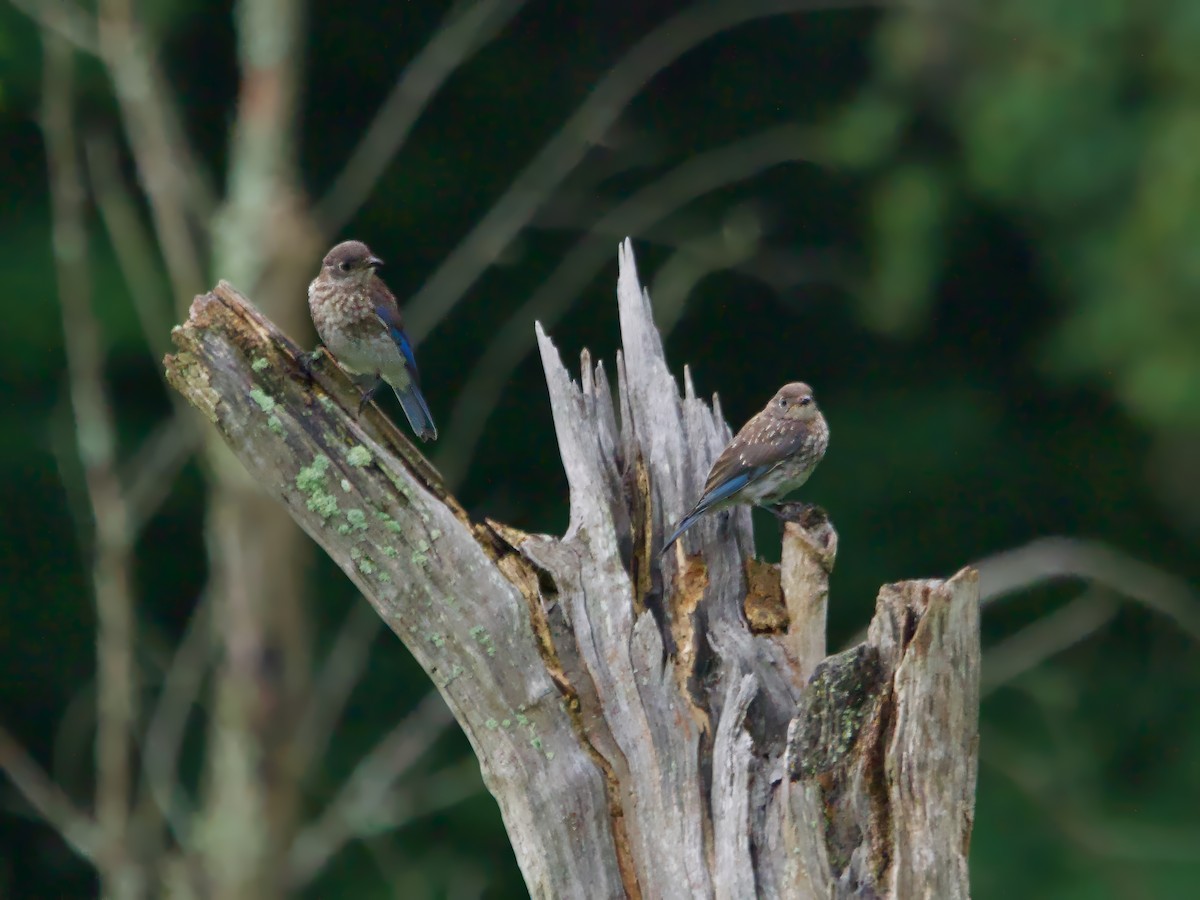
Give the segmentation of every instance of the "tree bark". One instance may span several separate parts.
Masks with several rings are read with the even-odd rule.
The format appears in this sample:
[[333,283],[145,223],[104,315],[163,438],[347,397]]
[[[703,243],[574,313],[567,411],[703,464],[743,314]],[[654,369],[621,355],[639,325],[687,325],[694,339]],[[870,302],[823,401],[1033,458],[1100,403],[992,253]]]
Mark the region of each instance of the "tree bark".
[[494,521],[473,522],[402,433],[373,406],[356,420],[357,391],[327,357],[308,384],[295,362],[299,350],[227,283],[197,298],[166,362],[169,380],[211,421],[249,472],[337,562],[429,674],[471,741],[503,818],[532,897],[795,897],[966,898],[976,767],[979,658],[977,574],[967,569],[950,578],[884,586],[865,643],[823,660],[825,609],[837,535],[821,510],[796,503],[788,512],[781,567],[754,561],[750,517],[745,509],[706,518],[660,559],[663,532],[694,502],[712,460],[731,435],[718,407],[697,399],[687,374],[681,400],[626,242],[621,248],[618,298],[624,350],[617,356],[615,399],[604,369],[583,353],[581,378],[573,382],[549,338],[537,328],[560,449],[570,488],[570,525],[562,538],[531,534]]
[[[215,714],[207,754],[200,844],[213,900],[265,900],[286,895],[286,861],[302,809],[302,754],[293,741],[308,692],[312,661],[308,586],[312,557],[311,548],[284,510],[260,489],[215,433],[205,445],[210,488],[205,530],[216,636],[224,652],[214,680]],[[251,290],[257,304],[285,333],[303,339],[313,335],[304,295],[326,241],[313,217],[300,177],[298,124],[305,37],[305,4],[299,0],[239,0],[234,9],[240,76],[236,118],[230,131],[227,189],[213,220],[212,269]]]

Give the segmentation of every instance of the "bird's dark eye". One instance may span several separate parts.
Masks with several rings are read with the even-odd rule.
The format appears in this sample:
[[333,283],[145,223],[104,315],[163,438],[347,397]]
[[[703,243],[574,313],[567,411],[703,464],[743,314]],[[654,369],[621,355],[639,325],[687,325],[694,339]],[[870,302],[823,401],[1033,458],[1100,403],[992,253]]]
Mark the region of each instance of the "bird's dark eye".
[[339,263],[339,267],[343,272],[349,271],[350,267],[349,261],[343,261]]
[[787,408],[788,404],[786,398],[779,398],[778,402],[779,408]]
[[800,406],[809,406],[812,402],[812,397],[803,397],[800,401]]

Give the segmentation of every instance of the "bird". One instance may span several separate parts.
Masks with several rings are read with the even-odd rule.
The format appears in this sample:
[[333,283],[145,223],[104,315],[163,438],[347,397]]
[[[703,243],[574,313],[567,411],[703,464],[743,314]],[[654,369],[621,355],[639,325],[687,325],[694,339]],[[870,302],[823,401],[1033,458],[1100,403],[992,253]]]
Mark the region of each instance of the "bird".
[[[418,370],[411,343],[405,331],[399,306],[394,296],[375,271],[384,263],[361,241],[351,240],[337,244],[324,257],[320,271],[308,288],[309,309],[323,347],[352,375],[369,376],[372,380],[360,399],[359,414],[385,382],[394,390],[415,434],[423,440],[437,440],[437,429],[420,387]],[[315,355],[315,351],[300,362],[307,369]]]
[[805,483],[825,454],[829,439],[828,425],[817,405],[812,389],[804,382],[792,382],[781,387],[763,409],[746,423],[717,458],[710,471],[700,498],[663,546],[663,553],[705,513],[741,504],[757,505],[766,508]]

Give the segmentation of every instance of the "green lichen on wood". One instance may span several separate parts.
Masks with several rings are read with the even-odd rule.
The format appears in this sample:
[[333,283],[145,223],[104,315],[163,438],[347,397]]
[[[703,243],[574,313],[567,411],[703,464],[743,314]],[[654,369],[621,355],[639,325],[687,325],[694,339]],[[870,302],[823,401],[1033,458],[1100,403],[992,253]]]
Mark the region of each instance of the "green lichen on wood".
[[[862,644],[822,661],[810,679],[797,710],[797,729],[787,751],[791,778],[808,784],[820,792],[825,821],[825,840],[831,869],[838,878],[850,865],[856,849],[865,842],[875,848],[872,858],[884,859],[887,851],[887,801],[877,801],[878,786],[874,783],[882,772],[881,746],[886,730],[888,685],[876,646]],[[871,825],[865,833],[860,812],[865,803],[872,807]]]
[[400,525],[387,513],[381,510],[375,510],[374,513],[376,517],[388,531],[395,533],[401,533],[402,529]]
[[370,464],[372,460],[372,456],[369,450],[365,446],[357,445],[348,450],[346,455],[347,461],[351,466],[358,467],[362,467]]
[[[471,636],[484,648],[489,657],[494,657],[496,653],[496,649],[493,643],[490,635],[483,626],[475,626],[470,629]],[[518,716],[519,720],[525,718],[522,716]],[[525,725],[525,722],[520,723]]]
[[303,467],[296,476],[295,482],[298,490],[307,496],[306,504],[308,509],[320,516],[324,521],[339,512],[336,498],[328,492],[328,480],[327,473],[331,464],[329,458],[322,454],[318,454],[309,466]]
[[263,412],[269,414],[273,412],[277,405],[276,400],[260,388],[254,387],[249,392],[249,396],[259,407]]
[[879,700],[880,663],[877,649],[864,643],[822,661],[811,678],[798,711],[801,725],[796,734],[793,755],[793,778],[813,778],[834,768],[844,762],[854,748],[864,722]]

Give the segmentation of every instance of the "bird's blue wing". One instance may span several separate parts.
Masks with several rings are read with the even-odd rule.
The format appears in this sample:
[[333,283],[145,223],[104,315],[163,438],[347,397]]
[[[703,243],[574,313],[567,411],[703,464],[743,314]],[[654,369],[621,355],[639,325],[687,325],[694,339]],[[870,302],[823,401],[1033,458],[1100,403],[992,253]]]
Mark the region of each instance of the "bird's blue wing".
[[731,497],[770,470],[771,466],[761,465],[744,470],[725,479],[703,494],[696,506],[696,511],[701,512]]
[[402,326],[398,312],[391,309],[388,305],[378,304],[375,308],[375,314],[383,323],[387,329],[389,335],[400,350],[405,359],[407,367],[416,379],[418,371],[415,356],[410,342]]
[[727,478],[713,485],[711,475],[709,482],[712,486],[701,497],[693,509],[678,524],[674,532],[664,543],[663,553],[709,509],[734,495],[745,487],[771,470],[772,465],[760,465],[744,469],[734,474],[726,472]]

